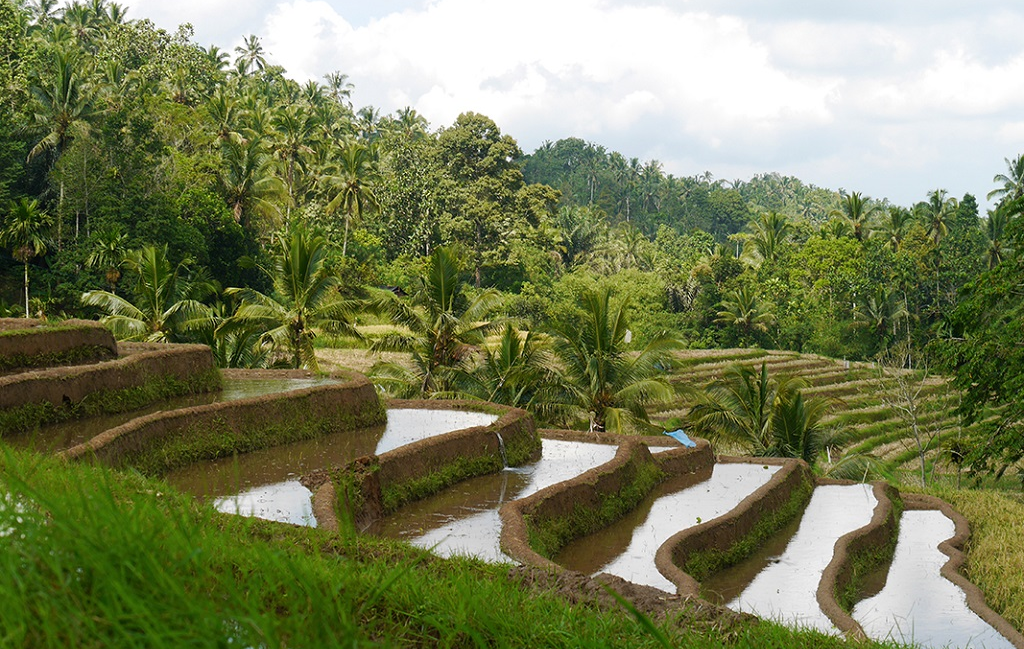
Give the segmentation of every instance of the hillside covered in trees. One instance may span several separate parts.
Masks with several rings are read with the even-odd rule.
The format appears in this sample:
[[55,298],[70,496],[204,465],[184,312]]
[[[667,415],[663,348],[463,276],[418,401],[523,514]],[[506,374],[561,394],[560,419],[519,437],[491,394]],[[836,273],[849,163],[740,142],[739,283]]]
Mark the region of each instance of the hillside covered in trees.
[[[499,395],[500,367],[526,361],[571,372],[571,332],[585,319],[621,315],[608,340],[650,362],[631,380],[646,381],[665,359],[666,343],[696,348],[750,346],[868,361],[897,343],[908,343],[919,359],[957,370],[974,414],[1008,399],[1019,364],[992,369],[975,331],[999,325],[1016,307],[998,296],[1021,278],[1015,222],[1024,192],[1024,157],[993,161],[995,210],[982,216],[975,196],[954,197],[938,187],[913,205],[896,205],[854,190],[819,188],[773,172],[737,180],[667,175],[657,160],[640,161],[571,136],[526,152],[488,116],[466,111],[450,125],[430,125],[410,107],[389,114],[350,103],[352,88],[342,71],[302,84],[266,61],[258,36],[232,51],[196,45],[187,26],[172,31],[127,16],[122,6],[103,0],[59,6],[51,0],[29,6],[5,0],[0,5],[0,199],[4,218],[0,238],[0,307],[6,315],[104,318],[121,338],[206,342],[223,366],[316,365],[314,346],[337,342],[412,353],[417,367],[380,367],[379,379],[402,393]],[[578,394],[569,399],[565,375],[552,392],[512,390],[507,398],[575,424],[603,417]],[[506,348],[476,353],[478,343],[502,327]],[[361,325],[398,326],[375,339]],[[547,385],[528,372],[518,374],[520,384]],[[624,408],[641,417],[643,399]]]

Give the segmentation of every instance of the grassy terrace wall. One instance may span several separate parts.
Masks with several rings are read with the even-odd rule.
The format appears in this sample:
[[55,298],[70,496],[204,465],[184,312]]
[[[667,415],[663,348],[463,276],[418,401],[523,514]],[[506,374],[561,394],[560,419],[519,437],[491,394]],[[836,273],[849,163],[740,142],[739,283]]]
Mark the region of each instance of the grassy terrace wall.
[[[506,458],[509,466],[518,466],[534,458],[542,446],[532,416],[524,410],[467,401],[391,401],[387,408],[422,408],[482,411],[501,415],[499,419],[490,425],[470,427],[403,446],[380,455],[366,456],[331,472],[330,481],[317,487],[314,510],[320,526],[337,528],[339,518],[352,521],[358,529],[365,529],[375,520],[396,510],[403,505],[429,496],[465,479],[503,470]],[[506,447],[504,460],[498,438],[499,433]]]
[[92,461],[115,468],[132,467],[147,475],[157,475],[198,461],[242,453],[337,432],[381,424],[385,419],[385,413],[373,386],[364,376],[356,375],[345,383],[323,385],[299,390],[155,413],[138,418],[100,434],[87,442],[61,453],[67,459]]
[[210,349],[203,345],[125,344],[120,345],[122,357],[110,361],[85,365],[55,367],[0,376],[0,435],[30,431],[41,425],[95,414],[129,411],[163,398],[220,389],[220,381]]
[[[804,508],[813,490],[813,483],[810,470],[802,461],[771,458],[756,458],[756,464],[774,464],[782,466],[770,480],[755,491],[728,513],[680,532],[669,538],[656,552],[655,562],[660,572],[675,584],[680,595],[699,598],[699,580],[746,557],[768,537]],[[748,461],[752,458],[721,458],[719,462]]]
[[33,367],[43,367],[99,361],[113,359],[117,354],[117,347],[111,332],[96,322],[80,320],[69,320],[58,324],[50,325],[38,320],[3,318],[0,322],[0,372]]
[[543,436],[594,442],[619,443],[619,449],[611,461],[569,480],[554,485],[522,499],[507,503],[500,511],[502,522],[501,547],[506,554],[526,565],[562,571],[550,558],[569,542],[611,524],[633,509],[652,489],[669,475],[694,475],[695,481],[712,467],[715,458],[708,443],[697,439],[697,449],[681,447],[651,455],[647,443],[663,445],[673,443],[663,438],[645,438],[614,436],[595,438],[595,434],[545,431]]

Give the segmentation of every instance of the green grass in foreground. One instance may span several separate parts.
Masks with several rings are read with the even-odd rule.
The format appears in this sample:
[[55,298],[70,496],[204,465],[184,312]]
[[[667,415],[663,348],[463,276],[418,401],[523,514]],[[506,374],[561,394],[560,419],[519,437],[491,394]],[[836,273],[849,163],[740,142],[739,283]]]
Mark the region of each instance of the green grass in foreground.
[[685,647],[862,647],[813,632],[798,632],[767,623],[720,625],[717,620],[695,618],[657,623],[661,636],[627,612],[572,604],[552,594],[530,590],[504,567],[467,560],[443,561],[406,545],[360,537],[352,540],[320,531],[219,514],[136,474],[123,474],[0,448],[0,612],[0,647],[291,647],[380,646],[653,647],[666,645]]

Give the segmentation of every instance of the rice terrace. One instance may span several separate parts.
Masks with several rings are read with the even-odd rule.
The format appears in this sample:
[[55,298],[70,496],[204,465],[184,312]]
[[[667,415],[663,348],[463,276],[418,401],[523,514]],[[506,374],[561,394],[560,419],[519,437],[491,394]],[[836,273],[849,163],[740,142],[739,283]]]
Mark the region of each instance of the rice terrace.
[[1024,134],[1018,122],[1021,7],[1003,1],[952,6],[720,2],[400,0],[384,3],[284,0],[260,3],[81,0],[0,0],[0,648],[589,647],[1024,648]]

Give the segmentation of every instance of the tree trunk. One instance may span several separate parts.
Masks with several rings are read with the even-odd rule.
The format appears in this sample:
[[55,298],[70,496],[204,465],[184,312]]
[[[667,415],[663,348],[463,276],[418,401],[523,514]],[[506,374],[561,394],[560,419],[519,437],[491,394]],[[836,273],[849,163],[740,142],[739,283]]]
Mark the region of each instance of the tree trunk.
[[29,286],[28,263],[27,259],[24,265],[24,279],[25,301],[25,315],[26,319],[30,317],[29,308]]

